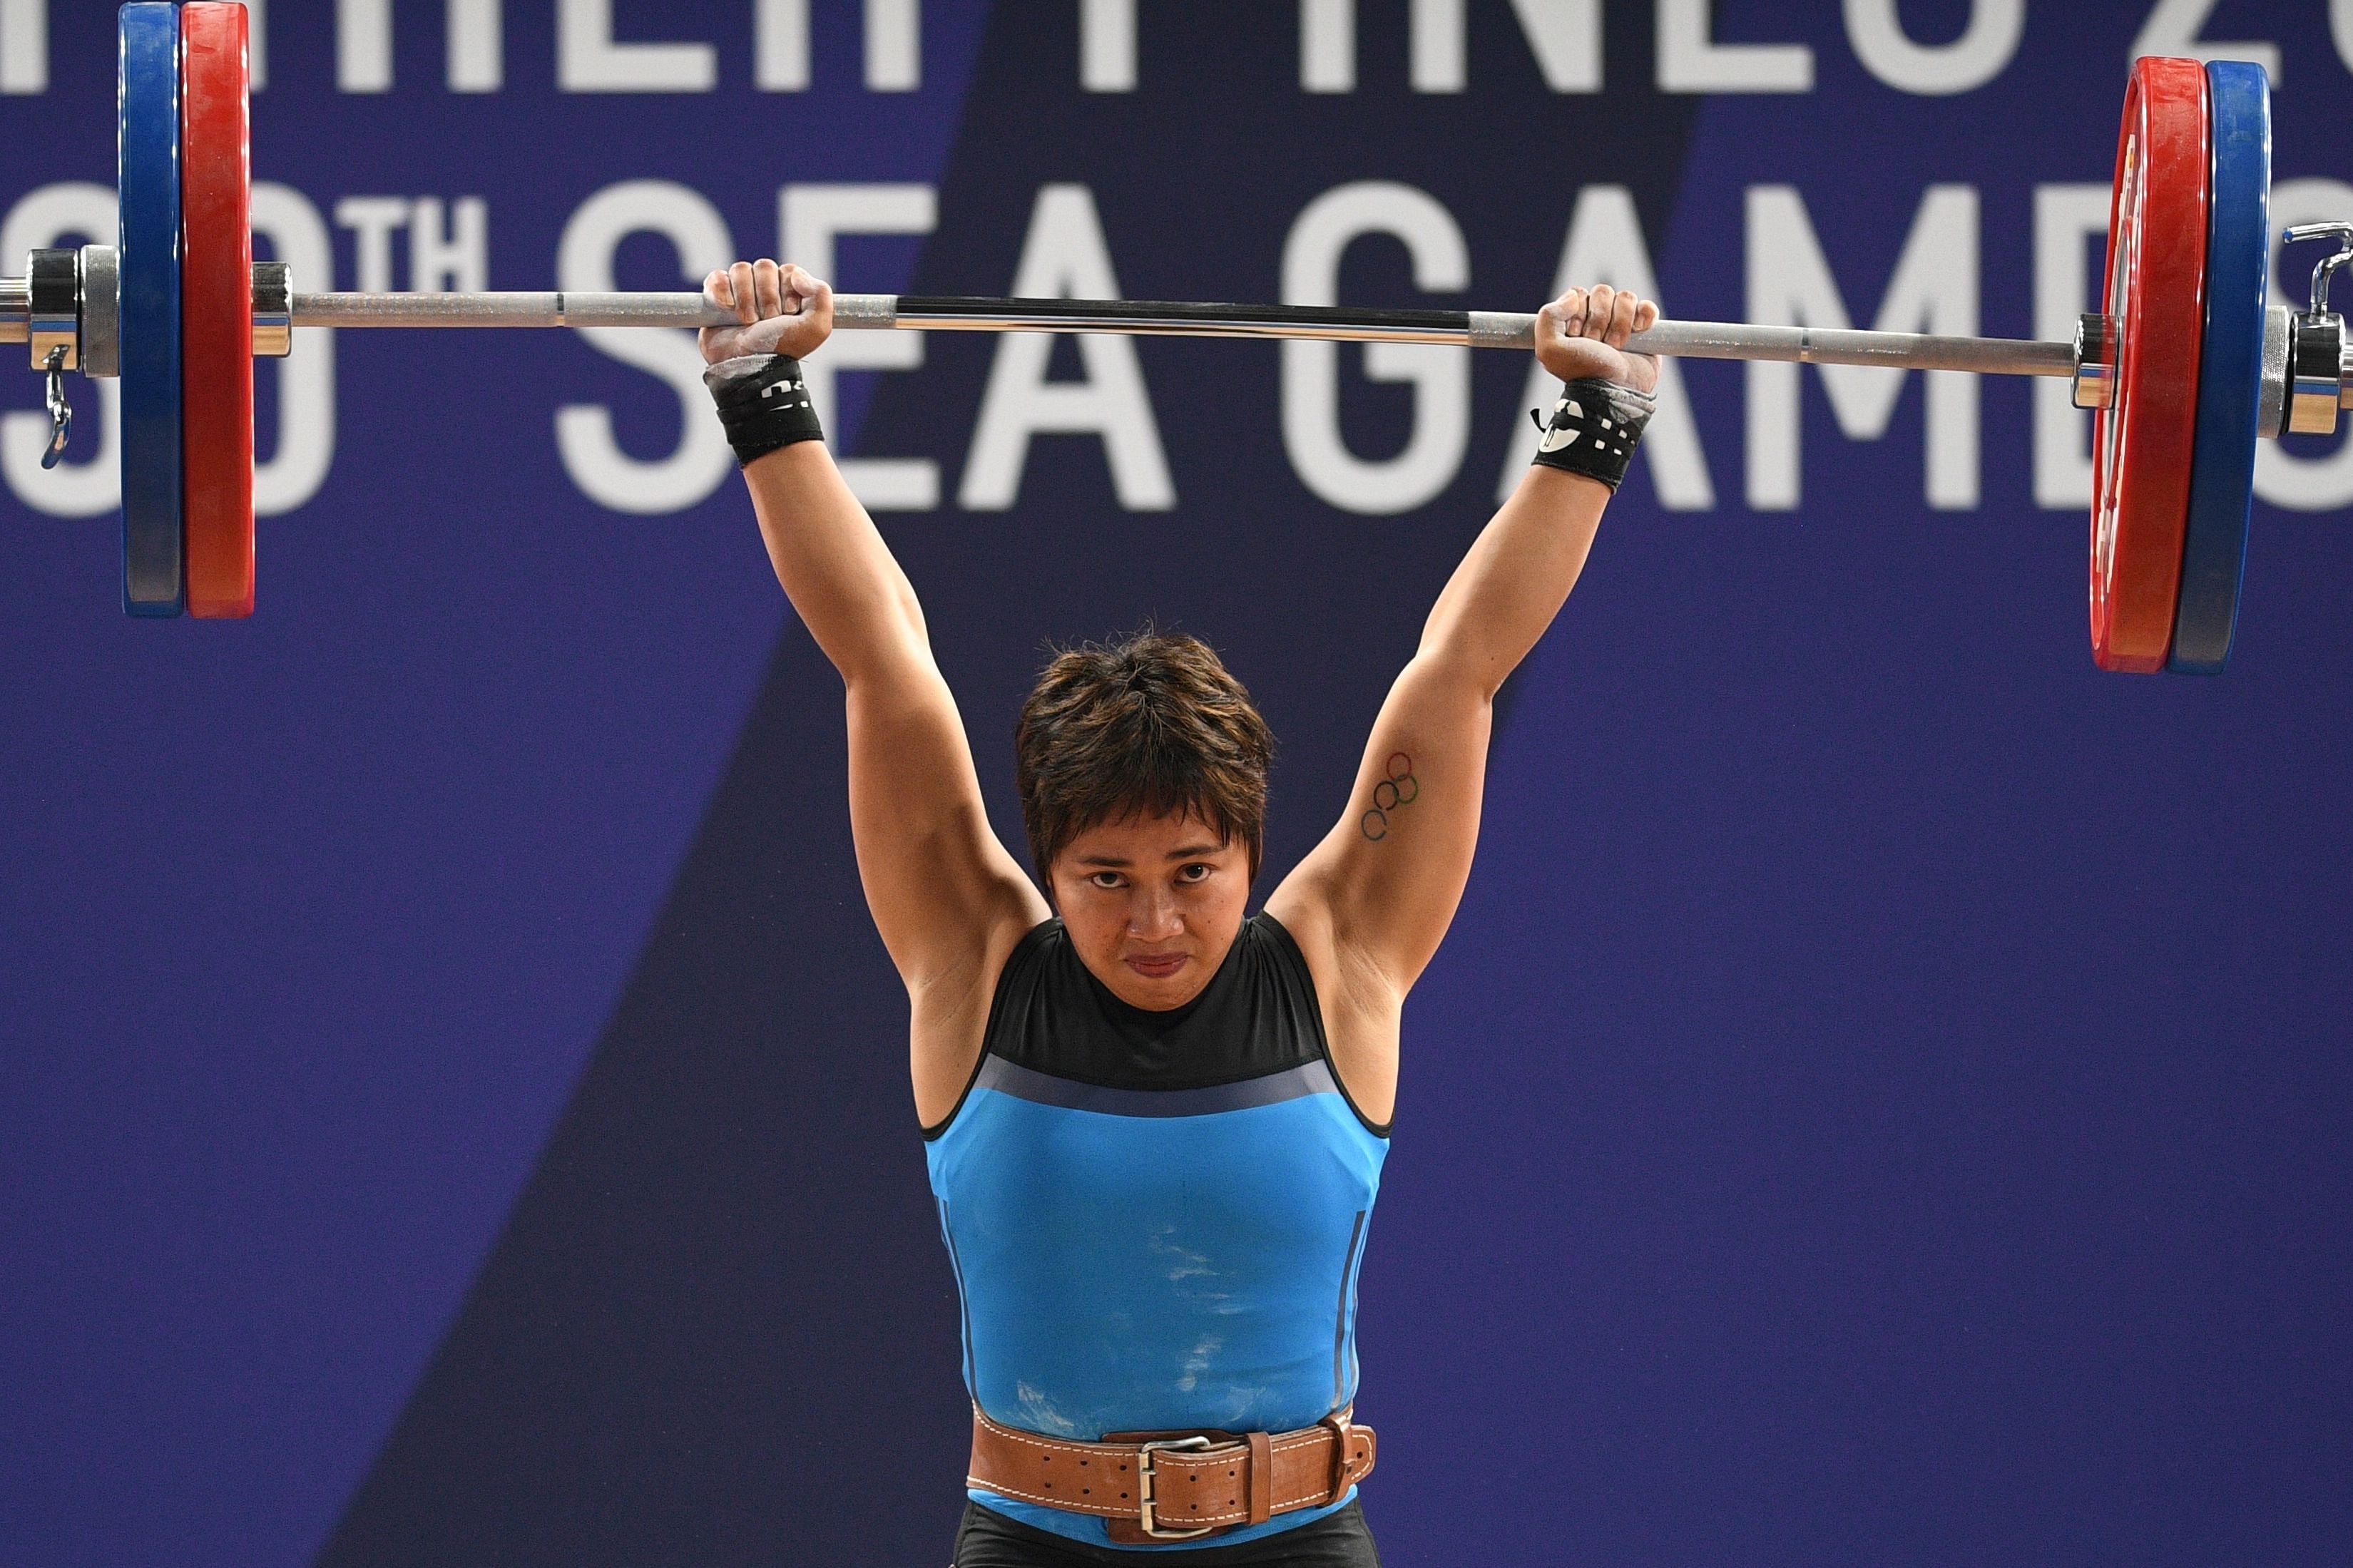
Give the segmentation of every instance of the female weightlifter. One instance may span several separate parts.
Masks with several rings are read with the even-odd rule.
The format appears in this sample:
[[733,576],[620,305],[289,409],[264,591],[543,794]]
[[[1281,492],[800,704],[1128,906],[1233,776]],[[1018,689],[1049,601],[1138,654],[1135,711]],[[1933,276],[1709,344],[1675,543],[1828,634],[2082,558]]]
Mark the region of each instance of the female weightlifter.
[[916,594],[825,449],[797,366],[831,331],[832,292],[801,269],[764,260],[711,275],[706,289],[743,324],[702,331],[707,376],[783,588],[846,682],[851,829],[871,913],[910,994],[913,1088],[945,1243],[963,1300],[965,1369],[976,1428],[955,1568],[1076,1568],[1180,1545],[1192,1564],[1377,1564],[1356,1484],[1374,1465],[1373,1432],[1352,1424],[1356,1281],[1395,1100],[1402,1003],[1451,922],[1474,853],[1493,697],[1566,601],[1650,414],[1657,362],[1620,349],[1658,316],[1654,305],[1605,286],[1565,293],[1537,318],[1537,357],[1565,385],[1532,468],[1454,572],[1377,718],[1341,821],[1246,919],[1261,858],[1271,737],[1244,689],[1198,640],[1154,633],[1054,658],[1019,715],[1016,776],[1039,891],[992,833],[955,702],[933,658]]

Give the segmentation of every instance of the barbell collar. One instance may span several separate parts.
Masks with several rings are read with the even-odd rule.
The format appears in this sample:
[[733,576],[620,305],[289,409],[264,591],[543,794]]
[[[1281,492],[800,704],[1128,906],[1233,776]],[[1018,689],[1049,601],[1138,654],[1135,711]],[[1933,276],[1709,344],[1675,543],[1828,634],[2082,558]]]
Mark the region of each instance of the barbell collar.
[[120,282],[118,252],[112,246],[84,246],[79,254],[80,272],[79,306],[82,374],[90,377],[115,377],[120,375]]
[[2103,313],[2084,313],[2080,319],[2073,346],[2076,363],[2073,374],[2073,403],[2078,409],[2101,410],[2111,406],[2114,400],[2117,368],[2113,321]]
[[27,281],[27,335],[33,369],[79,369],[81,271],[79,252],[69,248],[45,248],[32,252]]
[[2259,390],[2257,423],[2259,436],[2276,438],[2284,433],[2295,312],[2285,306],[2266,307],[2262,351],[2262,379]]
[[2331,312],[2306,312],[2295,317],[2290,350],[2286,430],[2295,434],[2332,435],[2345,394],[2345,333],[2343,318]]
[[286,357],[292,349],[292,300],[290,266],[285,262],[258,261],[252,265],[253,351],[257,356]]

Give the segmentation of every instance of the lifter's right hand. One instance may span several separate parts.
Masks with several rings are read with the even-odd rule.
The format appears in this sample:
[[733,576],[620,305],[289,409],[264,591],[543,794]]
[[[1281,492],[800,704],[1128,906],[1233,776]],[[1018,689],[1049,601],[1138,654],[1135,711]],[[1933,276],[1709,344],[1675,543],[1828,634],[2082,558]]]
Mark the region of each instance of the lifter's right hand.
[[1660,316],[1656,304],[1603,283],[1588,290],[1572,288],[1540,310],[1535,327],[1536,356],[1548,373],[1564,382],[1588,377],[1609,380],[1646,395],[1653,392],[1660,375],[1657,357],[1624,349],[1631,335],[1655,326]]
[[702,328],[698,342],[708,364],[742,355],[780,353],[804,359],[823,344],[832,330],[834,309],[831,287],[794,265],[782,266],[765,258],[754,263],[738,262],[727,270],[712,272],[705,280],[704,296],[724,309],[733,310],[743,325]]

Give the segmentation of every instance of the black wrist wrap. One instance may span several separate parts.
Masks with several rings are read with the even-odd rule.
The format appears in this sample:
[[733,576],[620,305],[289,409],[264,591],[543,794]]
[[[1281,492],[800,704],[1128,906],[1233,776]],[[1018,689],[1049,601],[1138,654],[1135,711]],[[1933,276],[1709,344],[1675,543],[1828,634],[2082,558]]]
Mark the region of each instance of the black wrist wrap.
[[703,374],[729,442],[740,466],[746,466],[766,454],[801,441],[822,440],[821,426],[809,398],[797,360],[786,354],[740,356],[709,367]]
[[1622,482],[1643,430],[1656,407],[1652,395],[1599,378],[1582,378],[1567,383],[1548,425],[1536,416],[1546,434],[1534,462],[1593,479],[1615,491]]

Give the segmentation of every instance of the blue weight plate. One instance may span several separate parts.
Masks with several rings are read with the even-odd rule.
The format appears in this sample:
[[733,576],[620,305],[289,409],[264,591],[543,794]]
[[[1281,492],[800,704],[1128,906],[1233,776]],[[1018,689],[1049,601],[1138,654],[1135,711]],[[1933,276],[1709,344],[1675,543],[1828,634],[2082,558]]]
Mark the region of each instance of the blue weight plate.
[[2271,141],[2267,79],[2261,66],[2219,60],[2208,66],[2211,109],[2212,184],[2207,274],[2207,301],[2200,373],[2197,426],[2181,584],[2169,668],[2181,673],[2219,674],[2227,662],[2232,642],[2244,563],[2256,444],[2264,318],[2270,267],[2268,198],[2271,182]]
[[125,609],[135,616],[177,616],[185,604],[182,504],[181,256],[179,20],[174,5],[142,0],[121,7],[119,21],[120,363],[122,426],[121,436]]

